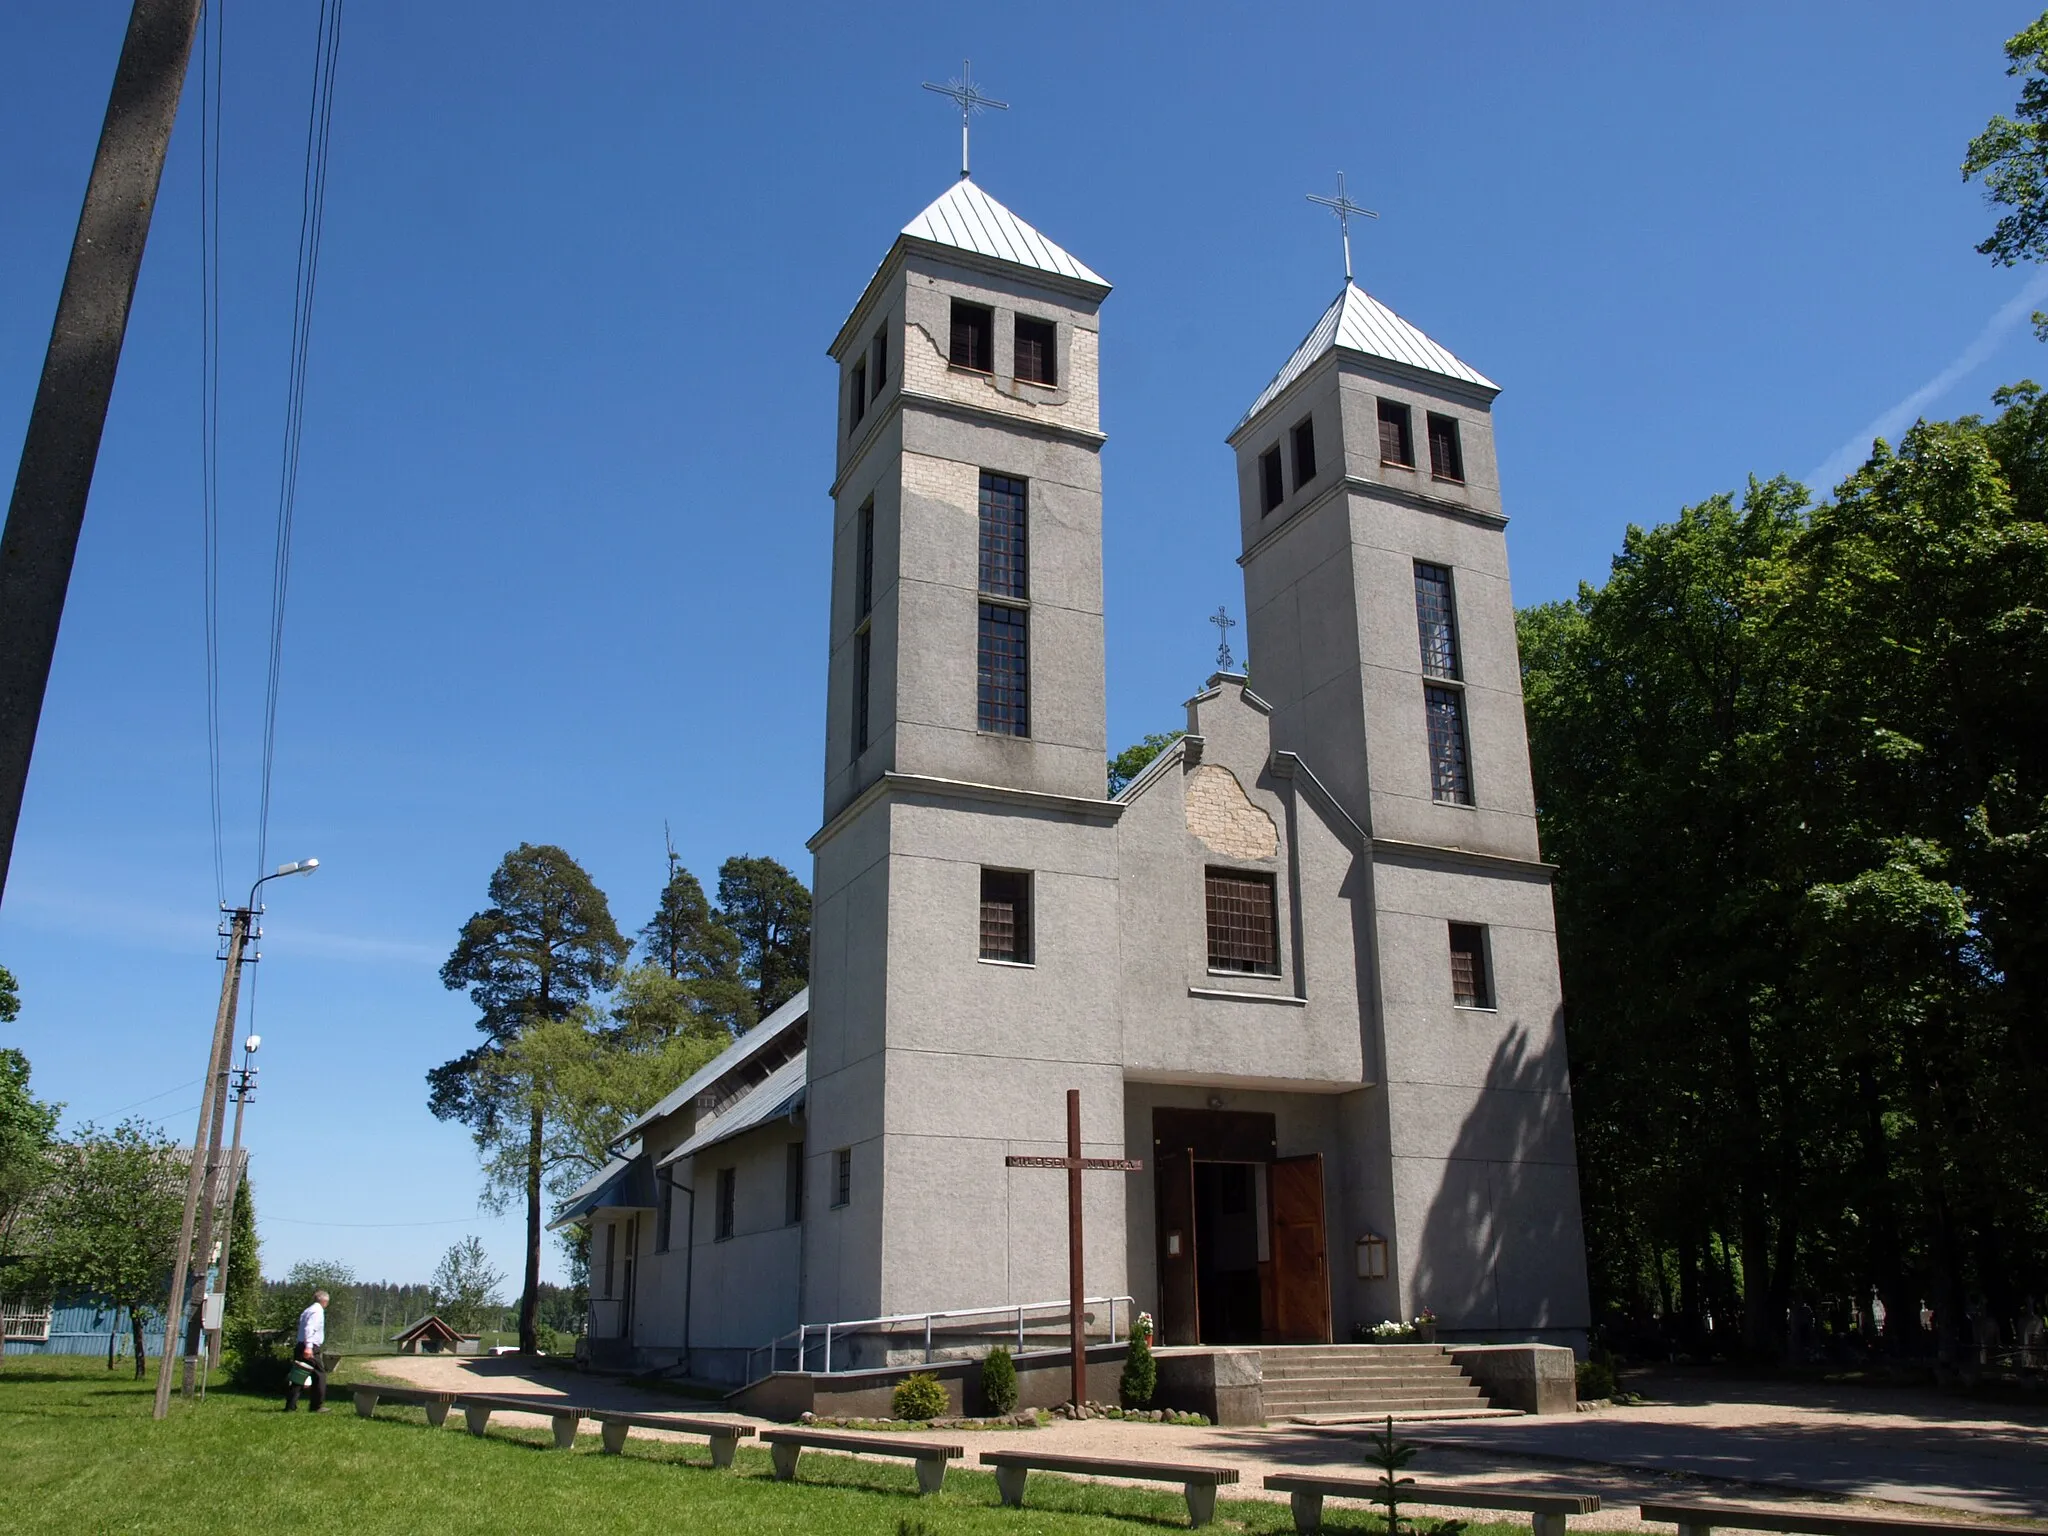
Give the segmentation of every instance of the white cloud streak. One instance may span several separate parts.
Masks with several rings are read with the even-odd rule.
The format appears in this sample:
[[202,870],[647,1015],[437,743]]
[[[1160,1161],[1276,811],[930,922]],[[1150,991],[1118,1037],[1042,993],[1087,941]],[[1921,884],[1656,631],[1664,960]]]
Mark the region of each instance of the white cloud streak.
[[1826,461],[1803,478],[1808,487],[1821,494],[1829,494],[1839,481],[1864,462],[1876,437],[1893,441],[1934,402],[1986,361],[2005,337],[2048,298],[2048,266],[2037,271],[2020,292],[1997,311],[1968,346],[1932,378],[1874,419],[1866,428],[1842,444]]

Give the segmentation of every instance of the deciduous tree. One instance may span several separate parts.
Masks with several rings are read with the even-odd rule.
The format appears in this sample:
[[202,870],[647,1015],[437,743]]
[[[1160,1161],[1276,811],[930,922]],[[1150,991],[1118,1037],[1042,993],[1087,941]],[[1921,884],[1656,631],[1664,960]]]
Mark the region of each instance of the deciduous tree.
[[506,1276],[491,1264],[480,1238],[471,1234],[451,1245],[441,1258],[431,1281],[435,1312],[457,1332],[472,1333],[479,1331],[486,1316],[502,1305],[498,1290]]

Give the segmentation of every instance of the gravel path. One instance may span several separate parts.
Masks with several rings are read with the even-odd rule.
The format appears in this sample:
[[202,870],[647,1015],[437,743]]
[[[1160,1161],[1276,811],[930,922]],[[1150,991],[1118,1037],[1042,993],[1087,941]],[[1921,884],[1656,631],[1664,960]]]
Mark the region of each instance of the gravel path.
[[[1701,1498],[1904,1518],[2048,1518],[2048,1462],[2040,1425],[1966,1410],[1950,1399],[1883,1393],[1801,1395],[1778,1384],[1743,1393],[1715,1384],[1715,1400],[1672,1401],[1575,1417],[1402,1424],[1400,1434],[1423,1447],[1410,1469],[1424,1483],[1600,1494],[1603,1511],[1570,1522],[1577,1529],[1643,1529],[1636,1507],[1644,1501]],[[1104,1420],[1056,1421],[1038,1431],[966,1433],[969,1454],[1020,1442],[1065,1454],[1221,1462],[1238,1468],[1241,1482],[1225,1496],[1270,1497],[1260,1485],[1268,1473],[1314,1469],[1363,1473],[1368,1427],[1189,1427]],[[574,1401],[581,1406],[745,1418],[609,1377],[538,1367],[513,1357],[463,1358],[420,1356],[361,1362],[380,1376],[421,1387]],[[1883,1433],[1960,1448],[1925,1487],[1903,1473]],[[1644,1435],[1664,1441],[1665,1466],[1638,1460]],[[1798,1486],[1797,1469],[1809,1462],[1833,1480]],[[1988,1491],[1967,1481],[1982,1461],[1996,1480]],[[507,1413],[506,1422],[546,1426],[544,1415]],[[692,1438],[635,1428],[633,1435],[672,1440]],[[1472,1512],[1423,1507],[1423,1512],[1472,1517]],[[1876,1443],[1856,1448],[1882,1425]],[[2039,1500],[2026,1490],[2043,1482]]]

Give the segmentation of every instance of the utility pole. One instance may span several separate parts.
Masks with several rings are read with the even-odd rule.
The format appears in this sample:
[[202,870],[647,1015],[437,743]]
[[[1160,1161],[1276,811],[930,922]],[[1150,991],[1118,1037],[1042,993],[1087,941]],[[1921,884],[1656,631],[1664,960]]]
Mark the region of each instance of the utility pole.
[[58,632],[146,239],[201,8],[201,0],[134,0],[35,398],[0,546],[0,893],[4,888]]
[[[200,1302],[191,1308],[182,1357],[181,1394],[190,1400],[196,1393],[196,1361],[203,1343],[203,1302],[210,1290],[207,1274],[211,1265],[222,1175],[221,1150],[233,1049],[231,1039],[219,1047],[218,1072],[212,1084],[212,1112],[206,1152],[203,1193],[197,1216],[197,1239],[193,1249],[193,1284]],[[238,983],[235,1003],[230,1007],[225,1026],[231,1038],[238,1009]],[[260,930],[253,929],[254,914],[236,914],[247,917],[247,933],[260,941]],[[221,1288],[225,1287],[225,1267],[220,1270]],[[261,958],[246,955],[245,961]],[[237,1136],[240,1118],[238,1107]]]
[[[183,1213],[165,1319],[164,1337],[153,1408],[153,1419],[163,1420],[168,1411],[173,1354],[182,1323],[195,1318],[203,1300],[209,1252],[195,1256],[199,1296],[193,1296],[193,1237],[202,1191],[207,1195],[209,1239],[214,1186],[211,1174],[218,1160],[227,1067],[231,1059],[233,1029],[238,1006],[240,973],[256,917],[262,910],[255,898],[261,885],[273,879],[314,872],[320,864],[316,858],[290,862],[253,882],[246,904],[230,910],[223,979],[188,1176]],[[188,1383],[194,1361],[187,1356]]]
[[[260,1045],[260,1036],[252,1034],[244,1042],[243,1065],[235,1070],[232,1091],[236,1106],[232,1141],[227,1168],[227,1191],[223,1205],[223,1228],[219,1266],[221,1292],[226,1293],[234,1232],[234,1211],[242,1180],[242,1129],[245,1106],[254,1096],[259,1069],[250,1064]],[[221,1330],[209,1331],[207,1342],[210,1370],[218,1367],[222,1343]]]

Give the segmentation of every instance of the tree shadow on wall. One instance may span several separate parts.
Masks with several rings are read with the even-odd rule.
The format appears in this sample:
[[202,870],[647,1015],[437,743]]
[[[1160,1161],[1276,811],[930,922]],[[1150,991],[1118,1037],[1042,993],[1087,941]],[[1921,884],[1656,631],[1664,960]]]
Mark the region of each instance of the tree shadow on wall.
[[[1545,1050],[1522,1025],[1511,1026],[1496,1047],[1484,1081],[1447,1151],[1421,1154],[1440,1159],[1440,1182],[1423,1225],[1415,1267],[1414,1305],[1435,1312],[1440,1329],[1496,1335],[1505,1343],[1539,1329],[1585,1329],[1589,1321],[1571,1103],[1561,1047]],[[1411,1129],[1404,1142],[1434,1149],[1442,1144]],[[1428,1096],[1407,1106],[1407,1117],[1430,1113]],[[1562,1042],[1562,1014],[1552,1018],[1551,1040]],[[1444,1097],[1459,1090],[1440,1087],[1421,1092]]]

